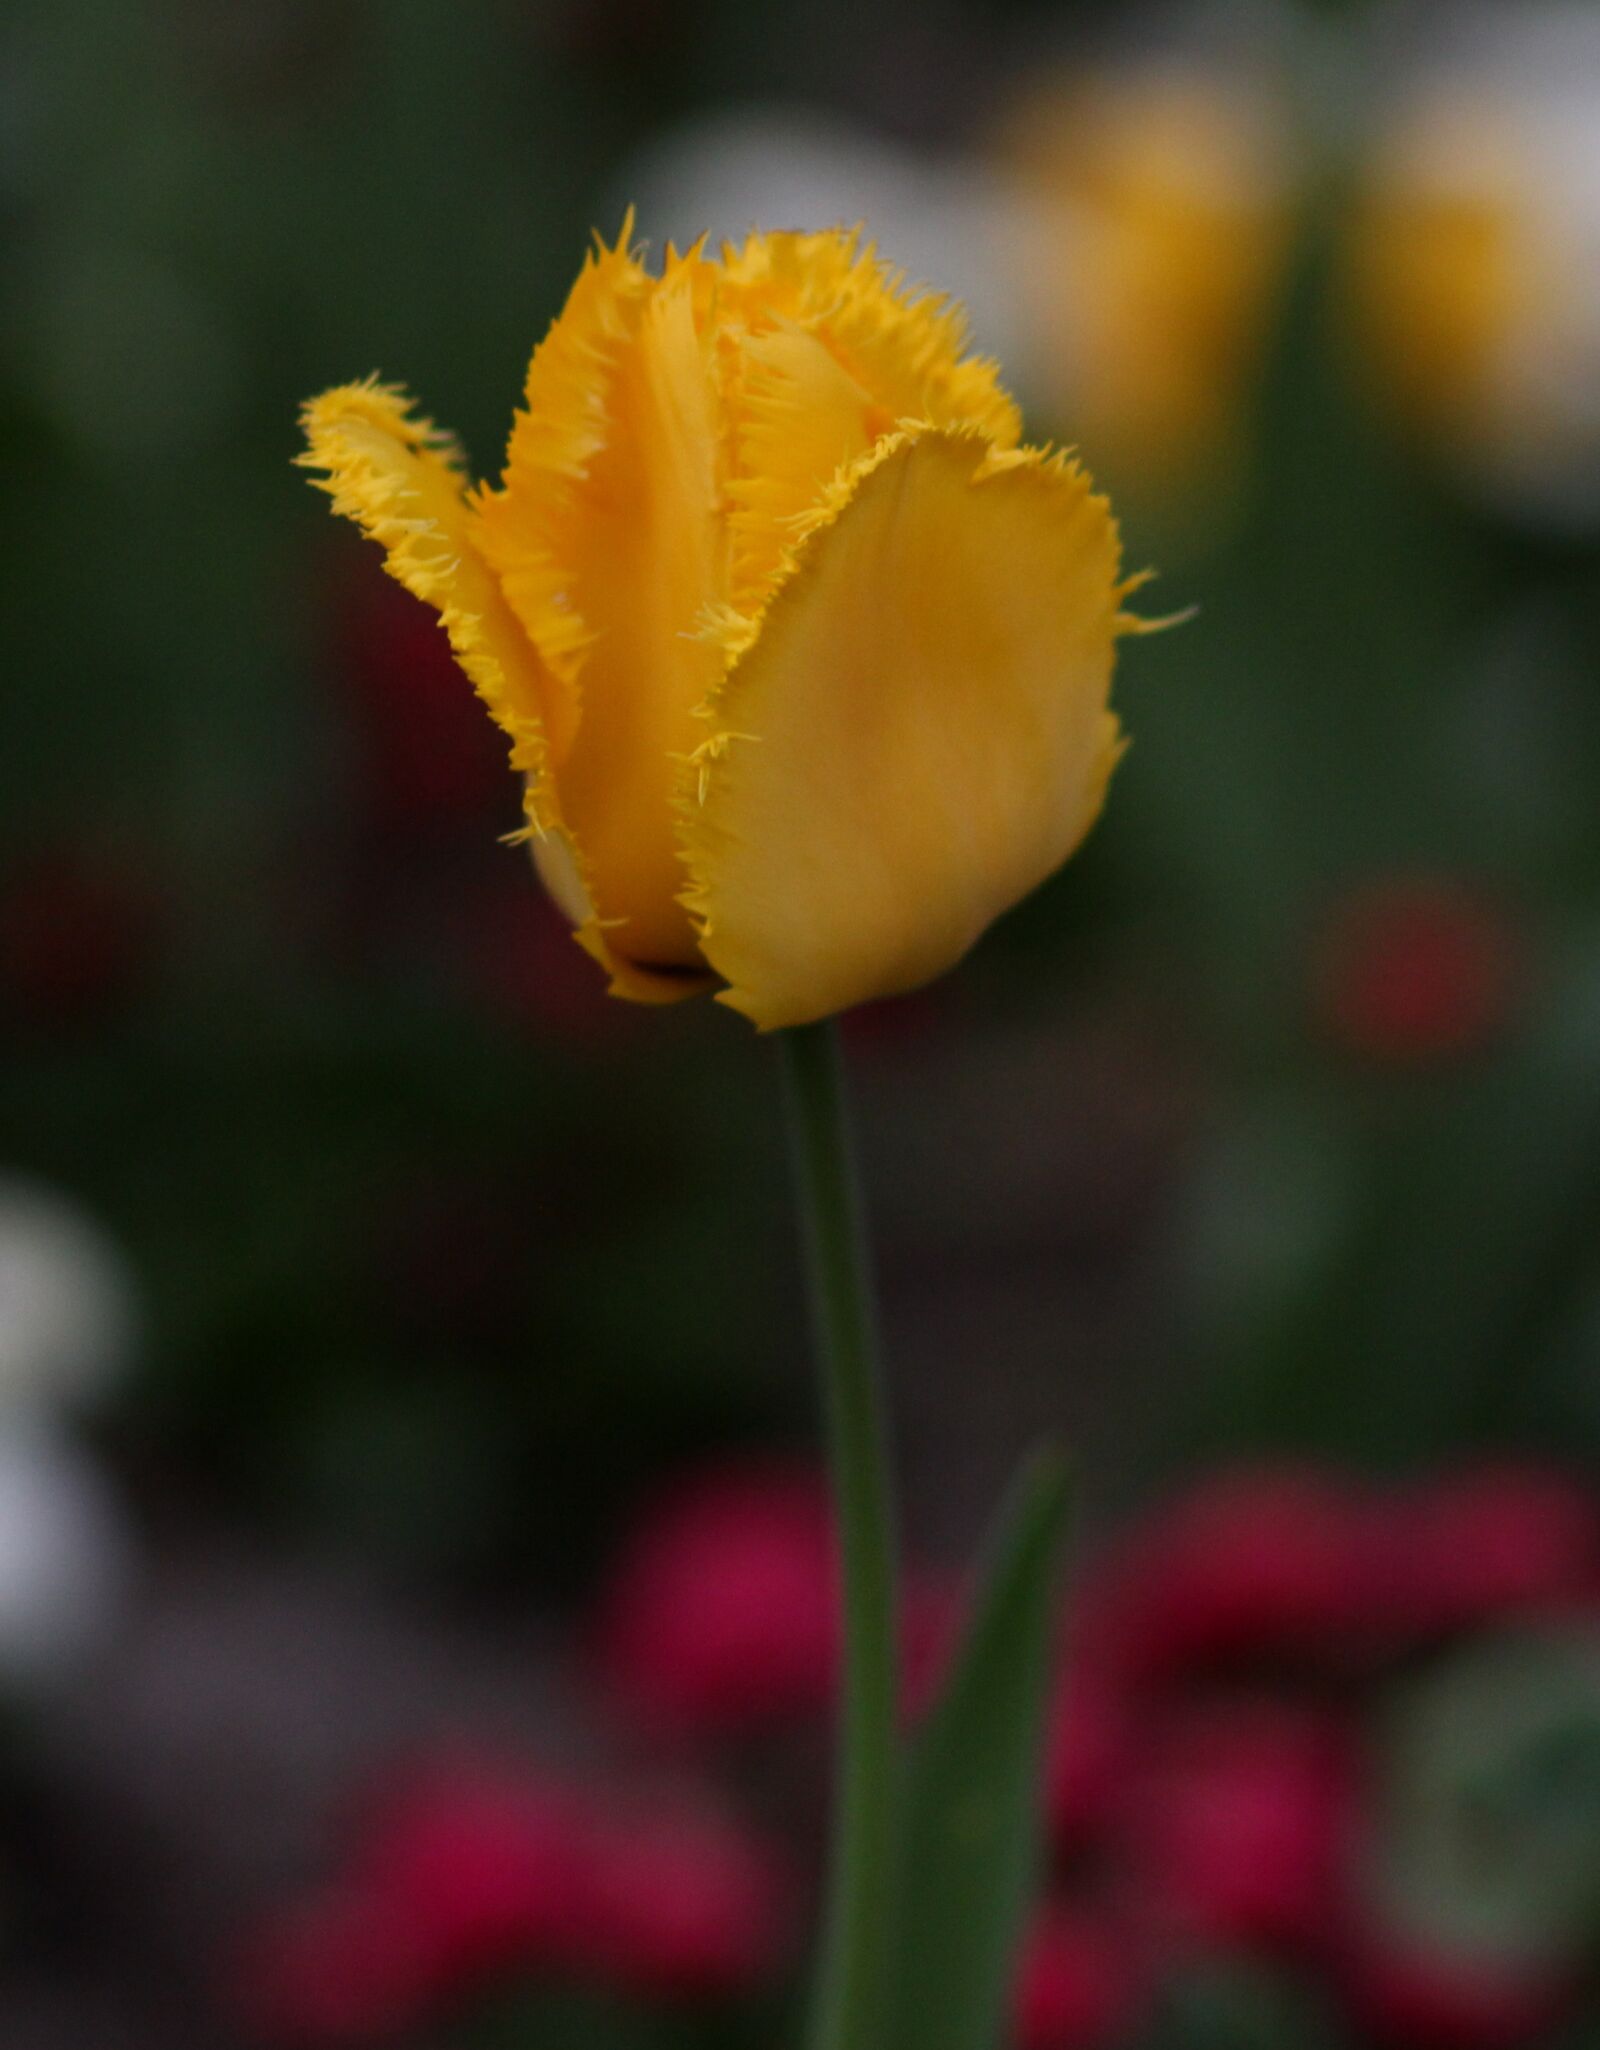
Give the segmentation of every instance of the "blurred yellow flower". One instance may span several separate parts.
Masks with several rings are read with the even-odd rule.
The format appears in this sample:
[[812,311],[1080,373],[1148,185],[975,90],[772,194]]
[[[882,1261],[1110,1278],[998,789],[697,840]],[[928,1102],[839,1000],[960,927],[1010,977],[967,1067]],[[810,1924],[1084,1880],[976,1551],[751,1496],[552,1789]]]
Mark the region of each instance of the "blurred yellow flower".
[[1373,370],[1397,405],[1429,432],[1454,435],[1485,423],[1494,406],[1495,352],[1531,283],[1518,242],[1513,206],[1515,151],[1494,106],[1445,100],[1415,110],[1403,129],[1376,151],[1352,221],[1352,281],[1356,316]]
[[1536,515],[1592,523],[1600,509],[1600,71],[1600,21],[1589,7],[1528,8],[1467,15],[1394,94],[1368,151],[1348,233],[1349,324],[1359,364],[1399,416],[1488,492]]
[[1020,421],[991,364],[966,356],[960,312],[909,289],[855,236],[838,232],[759,235],[713,259],[700,244],[648,274],[624,233],[596,249],[531,366],[501,485],[468,490],[452,448],[394,390],[371,381],[330,390],[305,407],[306,454],[336,506],[387,548],[390,573],[439,612],[463,668],[512,742],[538,871],[621,996],[662,1003],[709,988],[764,1029],[791,1026],[918,985],[953,965],[993,920],[1069,856],[1097,815],[1121,742],[1108,699],[1117,634],[1129,629],[1115,521],[1075,463],[1020,443]]
[[1033,340],[1026,369],[1044,405],[1068,418],[1091,459],[1144,488],[1179,489],[1202,479],[1214,495],[1217,468],[1238,456],[1240,415],[1265,342],[1292,235],[1296,178],[1287,126],[1266,83],[1243,65],[1231,73],[1185,59],[1151,59],[1118,68],[1075,70],[1034,81],[1003,122],[995,152],[1011,176],[1026,234],[1022,321]]

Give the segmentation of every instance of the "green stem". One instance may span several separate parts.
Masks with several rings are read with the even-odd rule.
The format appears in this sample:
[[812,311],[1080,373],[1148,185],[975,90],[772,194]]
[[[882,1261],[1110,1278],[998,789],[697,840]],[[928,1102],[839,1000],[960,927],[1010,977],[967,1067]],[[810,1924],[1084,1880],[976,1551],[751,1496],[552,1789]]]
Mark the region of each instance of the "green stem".
[[824,1398],[842,1556],[844,1657],[833,1853],[824,1936],[808,2036],[809,2050],[881,2050],[886,2037],[888,1968],[891,1956],[896,1824],[897,1643],[893,1533],[884,1420],[876,1360],[875,1321],[836,1029],[830,1021],[781,1033],[784,1090]]

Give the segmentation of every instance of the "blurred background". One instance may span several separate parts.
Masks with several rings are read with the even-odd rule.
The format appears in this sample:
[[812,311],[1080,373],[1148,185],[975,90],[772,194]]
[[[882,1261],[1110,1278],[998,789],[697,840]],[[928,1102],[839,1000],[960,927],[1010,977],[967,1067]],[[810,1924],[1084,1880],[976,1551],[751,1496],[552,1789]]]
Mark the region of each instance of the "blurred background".
[[1134,747],[1089,847],[940,987],[849,1021],[885,1296],[912,1572],[907,1713],[936,1675],[972,1550],[1022,1450],[1053,1432],[1082,1463],[1081,1561],[1051,1742],[1049,1895],[1018,1976],[1017,2050],[1578,2046],[1600,2026],[1600,806],[1600,14],[1585,4],[1215,5],[714,0],[151,0],[13,0],[0,27],[0,413],[8,670],[0,730],[0,2041],[9,2050],[756,2048],[788,2032],[823,1827],[831,1560],[769,1051],[711,1005],[644,1014],[611,1002],[510,848],[519,794],[435,627],[289,467],[304,395],[375,369],[403,382],[495,472],[526,363],[596,230],[636,202],[645,239],[862,220],[911,275],[963,296],[1040,434],[1079,445],[1182,632],[1124,647],[1117,694]]

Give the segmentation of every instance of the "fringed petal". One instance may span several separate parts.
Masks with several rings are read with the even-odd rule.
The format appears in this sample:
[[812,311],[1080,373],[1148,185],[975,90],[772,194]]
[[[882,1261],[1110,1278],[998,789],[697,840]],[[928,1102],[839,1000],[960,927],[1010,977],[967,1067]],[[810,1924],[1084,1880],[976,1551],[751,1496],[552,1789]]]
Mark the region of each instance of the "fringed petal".
[[710,972],[653,970],[629,961],[611,942],[616,923],[602,919],[594,907],[587,867],[571,834],[557,829],[532,842],[534,865],[548,894],[572,925],[575,940],[607,973],[609,994],[634,1002],[655,1005],[671,1004],[702,993],[715,984]]
[[724,523],[714,341],[695,322],[696,266],[687,258],[656,285],[609,389],[614,431],[571,496],[576,517],[563,544],[570,603],[594,633],[584,657],[582,713],[571,749],[557,767],[564,816],[585,852],[594,900],[612,922],[612,950],[649,969],[702,969],[693,931],[678,899],[683,880],[675,846],[672,795],[681,759],[701,737],[693,715],[720,675],[724,657],[697,632],[702,609],[725,590],[728,537]]
[[888,436],[835,483],[758,628],[709,710],[714,728],[680,790],[681,840],[703,955],[728,984],[720,997],[764,1029],[794,1025],[919,985],[954,964],[992,920],[1066,860],[1097,816],[1121,744],[1108,696],[1123,595],[1116,524],[1079,467],[1038,450],[994,451],[984,436],[927,430]]
[[895,424],[895,417],[839,361],[820,338],[797,327],[786,326],[744,338],[733,426],[737,470],[728,487],[733,558],[730,568],[730,610],[752,616],[760,611],[794,542],[794,522],[812,507],[841,468],[855,461]]
[[458,454],[450,440],[414,411],[401,389],[370,380],[331,389],[306,404],[301,417],[308,444],[296,461],[324,474],[316,480],[338,512],[352,519],[386,550],[386,568],[407,590],[437,611],[458,662],[511,744],[511,764],[524,778],[528,826],[535,834],[550,829],[559,815],[549,771],[547,735],[552,683],[475,546]]
[[499,576],[509,603],[563,690],[550,741],[557,762],[566,758],[579,718],[579,675],[596,627],[578,609],[571,589],[574,531],[584,518],[583,491],[593,463],[610,438],[617,367],[637,333],[652,282],[629,246],[634,221],[630,211],[614,247],[597,242],[548,335],[533,353],[526,382],[524,407],[515,416],[501,487],[481,487],[475,500],[480,546]]
[[898,426],[912,431],[913,423],[980,433],[997,447],[1010,449],[1020,438],[1020,417],[992,362],[970,355],[964,312],[942,297],[914,288],[853,231],[753,235],[740,248],[724,250],[726,280],[716,308],[724,329],[725,393],[733,440],[734,470],[729,492],[734,549],[729,603],[734,610],[753,618],[782,576],[797,529],[828,482]]
[[996,364],[972,354],[964,308],[945,296],[916,285],[882,258],[858,230],[832,229],[821,233],[760,233],[723,253],[730,299],[743,318],[758,322],[762,314],[822,334],[846,370],[873,395],[889,416],[925,417],[944,427],[972,427],[1000,446],[1014,446],[1021,434],[1018,409],[1000,384]]

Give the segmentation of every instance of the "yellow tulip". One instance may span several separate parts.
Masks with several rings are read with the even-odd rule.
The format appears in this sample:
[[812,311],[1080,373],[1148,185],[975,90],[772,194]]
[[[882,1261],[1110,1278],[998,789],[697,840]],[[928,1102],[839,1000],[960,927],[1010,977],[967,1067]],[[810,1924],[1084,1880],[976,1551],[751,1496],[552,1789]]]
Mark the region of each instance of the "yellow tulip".
[[794,1025],[921,984],[954,964],[995,918],[1070,856],[1097,815],[1121,744],[1108,698],[1117,635],[1129,629],[1115,521],[1075,463],[1020,443],[1020,421],[991,364],[966,356],[960,311],[908,289],[856,236],[839,232],[760,235],[714,259],[700,245],[647,273],[625,229],[614,248],[598,244],[531,365],[500,486],[469,489],[450,443],[376,380],[330,390],[305,407],[306,454],[334,503],[387,549],[389,571],[439,613],[463,669],[510,739],[539,873],[620,996],[660,1003],[710,988],[763,1029]]

